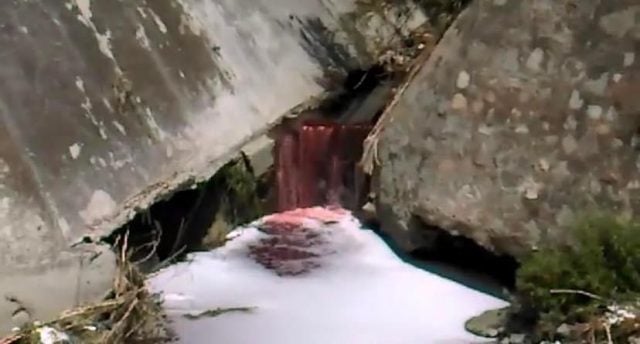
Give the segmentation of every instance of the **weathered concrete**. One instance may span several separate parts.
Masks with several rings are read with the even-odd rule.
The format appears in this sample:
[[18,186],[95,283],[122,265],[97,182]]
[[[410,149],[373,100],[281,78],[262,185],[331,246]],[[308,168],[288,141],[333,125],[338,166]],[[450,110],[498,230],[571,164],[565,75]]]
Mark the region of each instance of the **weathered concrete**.
[[274,144],[275,146],[274,140],[266,135],[262,135],[244,146],[241,150],[246,155],[249,160],[255,176],[261,176],[268,172],[273,165],[274,161],[273,154]]
[[19,327],[35,320],[49,319],[58,315],[64,305],[69,307],[82,305],[90,301],[98,300],[106,296],[106,291],[112,284],[112,278],[116,270],[114,255],[109,247],[103,246],[84,245],[73,250],[58,254],[55,260],[46,260],[41,262],[40,266],[4,273],[0,285],[0,309],[3,313],[0,328],[0,333],[6,332],[13,327]]
[[629,217],[640,215],[640,162],[638,152],[640,139],[640,6],[636,0],[582,1],[527,0],[519,1],[475,1],[455,22],[394,109],[393,118],[382,134],[379,147],[381,165],[377,172],[378,204],[384,228],[408,249],[425,244],[423,224],[434,225],[471,238],[487,248],[500,252],[518,255],[540,244],[566,240],[566,227],[577,216],[595,210],[613,211]]
[[[384,45],[400,37],[395,34],[421,25],[426,19],[414,10],[409,19],[399,15],[402,5],[376,11],[355,6],[356,1],[308,0],[152,0],[120,1],[71,0],[63,1],[5,1],[0,4],[0,147],[0,272],[3,277],[0,299],[15,294],[29,302],[33,317],[45,318],[70,305],[70,297],[52,294],[52,290],[68,290],[75,295],[87,289],[70,276],[88,275],[87,271],[99,271],[97,291],[107,288],[112,266],[78,265],[81,256],[69,246],[85,237],[101,237],[128,220],[139,209],[174,190],[208,177],[244,144],[267,129],[293,107],[321,94],[350,68],[369,66]],[[9,319],[15,307],[0,302],[0,333],[12,325]],[[45,294],[49,304],[39,298]]]

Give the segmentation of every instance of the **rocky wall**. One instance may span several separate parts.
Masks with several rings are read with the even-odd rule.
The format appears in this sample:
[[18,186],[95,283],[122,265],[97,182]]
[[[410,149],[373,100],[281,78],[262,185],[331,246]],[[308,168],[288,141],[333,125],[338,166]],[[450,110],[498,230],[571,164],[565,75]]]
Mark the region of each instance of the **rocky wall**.
[[575,219],[595,211],[607,211],[627,217],[637,217],[640,213],[640,5],[635,0],[581,1],[528,0],[520,1],[489,0],[473,2],[454,23],[393,110],[392,118],[381,135],[379,149],[381,163],[376,172],[378,207],[383,227],[409,250],[429,243],[428,226],[440,227],[455,235],[463,235],[496,252],[518,256],[542,244],[568,241],[566,229]]

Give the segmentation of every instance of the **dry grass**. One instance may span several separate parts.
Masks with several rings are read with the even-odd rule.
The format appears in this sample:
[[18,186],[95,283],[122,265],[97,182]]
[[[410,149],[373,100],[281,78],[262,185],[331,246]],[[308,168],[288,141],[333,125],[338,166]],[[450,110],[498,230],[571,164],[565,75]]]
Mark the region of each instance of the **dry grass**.
[[126,234],[117,241],[120,252],[117,259],[118,273],[114,280],[113,288],[108,298],[99,303],[80,307],[63,312],[57,319],[51,321],[29,325],[13,335],[0,340],[0,344],[30,344],[40,343],[40,336],[38,330],[44,327],[50,327],[67,334],[77,342],[91,344],[136,343],[161,343],[170,341],[172,337],[165,325],[166,323],[161,307],[156,296],[149,293],[145,286],[145,277],[138,270],[135,264],[131,262],[128,246],[128,235]]
[[370,175],[373,173],[375,166],[379,164],[378,149],[378,143],[380,135],[388,123],[393,120],[392,115],[395,107],[410,84],[417,75],[431,54],[435,44],[434,40],[426,41],[429,45],[425,46],[421,53],[413,60],[408,69],[407,76],[396,90],[394,95],[387,105],[374,127],[365,140],[363,144],[364,148],[362,157],[360,161],[360,165],[364,172]]
[[[378,155],[378,143],[381,133],[389,122],[393,121],[393,110],[408,87],[426,62],[445,32],[462,10],[469,2],[469,0],[417,0],[410,2],[417,6],[411,10],[422,10],[429,18],[429,24],[413,33],[409,37],[422,49],[407,49],[410,51],[401,51],[404,49],[394,49],[382,55],[387,55],[382,64],[394,71],[398,72],[394,62],[398,60],[411,62],[401,64],[402,69],[399,74],[403,76],[403,80],[395,90],[394,95],[387,104],[382,114],[379,118],[373,129],[364,142],[364,152],[360,164],[364,172],[371,175],[376,167],[380,163]],[[358,3],[361,8],[370,11],[377,9],[384,11],[395,4],[395,0],[359,0]]]

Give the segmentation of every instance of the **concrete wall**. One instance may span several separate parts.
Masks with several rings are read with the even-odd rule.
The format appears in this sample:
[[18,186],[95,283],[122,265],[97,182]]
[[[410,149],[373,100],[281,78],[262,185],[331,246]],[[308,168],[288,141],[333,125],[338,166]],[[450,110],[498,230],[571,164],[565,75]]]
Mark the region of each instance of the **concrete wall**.
[[[113,254],[90,243],[72,247],[84,237],[99,238],[127,221],[133,214],[169,192],[210,176],[241,146],[264,131],[292,108],[321,94],[349,69],[366,66],[374,62],[380,48],[394,39],[397,29],[405,31],[423,23],[425,18],[415,11],[407,18],[402,4],[385,10],[358,7],[353,0],[155,0],[118,1],[96,0],[32,1],[0,1],[0,211],[0,333],[28,317],[47,318],[69,305],[98,297],[108,287],[113,271]],[[96,251],[101,251],[100,259],[93,259]]]

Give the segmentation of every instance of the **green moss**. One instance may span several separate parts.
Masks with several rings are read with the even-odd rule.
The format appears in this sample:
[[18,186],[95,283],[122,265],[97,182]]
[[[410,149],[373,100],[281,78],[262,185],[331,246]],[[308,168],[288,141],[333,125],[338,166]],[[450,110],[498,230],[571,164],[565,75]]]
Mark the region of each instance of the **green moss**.
[[218,173],[215,178],[217,183],[223,187],[224,193],[221,205],[226,219],[233,225],[240,225],[254,220],[265,214],[264,213],[261,200],[258,193],[259,179],[255,176],[247,159],[243,156],[242,158],[234,160],[225,165]]
[[604,306],[614,303],[621,303],[636,299],[640,290],[640,223],[622,220],[608,215],[598,215],[582,220],[572,228],[574,242],[570,245],[545,248],[530,255],[523,263],[517,274],[517,301],[520,314],[532,315],[535,320],[538,332],[543,336],[552,332],[562,323],[588,322],[595,316],[601,314]]

